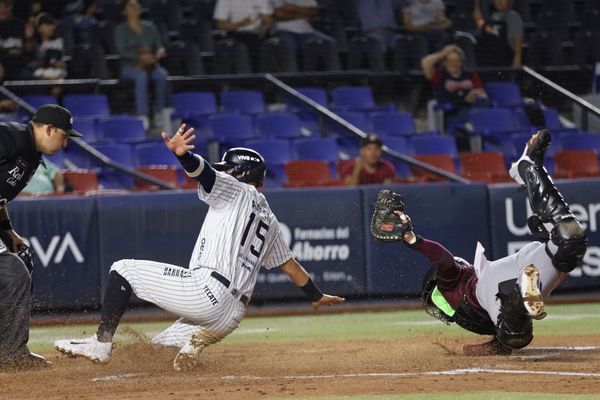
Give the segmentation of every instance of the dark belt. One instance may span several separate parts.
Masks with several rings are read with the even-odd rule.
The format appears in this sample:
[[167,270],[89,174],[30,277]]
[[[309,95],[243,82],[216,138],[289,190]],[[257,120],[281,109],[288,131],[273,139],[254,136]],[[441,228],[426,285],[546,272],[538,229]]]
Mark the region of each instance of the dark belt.
[[[215,278],[217,280],[221,283],[227,288],[229,288],[230,284],[231,284],[229,280],[222,275],[215,271],[211,271],[211,277]],[[244,295],[243,295],[238,299],[246,306],[247,306],[250,300],[248,296]]]

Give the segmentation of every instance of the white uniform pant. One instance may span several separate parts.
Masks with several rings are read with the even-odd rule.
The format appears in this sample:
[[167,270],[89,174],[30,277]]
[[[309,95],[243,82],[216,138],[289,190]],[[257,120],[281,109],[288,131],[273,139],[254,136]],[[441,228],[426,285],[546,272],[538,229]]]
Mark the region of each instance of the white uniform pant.
[[500,301],[496,297],[498,290],[498,283],[517,278],[521,287],[522,274],[524,267],[532,264],[538,269],[542,292],[543,297],[547,297],[556,287],[561,282],[562,274],[553,266],[551,258],[547,254],[545,250],[545,244],[538,242],[532,242],[523,247],[517,253],[491,262],[484,267],[478,279],[476,290],[476,295],[480,304],[488,313],[492,321],[496,324],[500,310]]
[[212,270],[205,268],[199,268],[191,270],[170,264],[143,260],[121,260],[112,264],[111,271],[116,271],[129,282],[135,295],[181,317],[178,321],[152,339],[153,343],[161,345],[183,347],[193,334],[207,345],[218,342],[237,328],[245,312],[245,306],[240,300],[239,295],[233,295],[231,285],[228,289],[223,283],[211,276]]

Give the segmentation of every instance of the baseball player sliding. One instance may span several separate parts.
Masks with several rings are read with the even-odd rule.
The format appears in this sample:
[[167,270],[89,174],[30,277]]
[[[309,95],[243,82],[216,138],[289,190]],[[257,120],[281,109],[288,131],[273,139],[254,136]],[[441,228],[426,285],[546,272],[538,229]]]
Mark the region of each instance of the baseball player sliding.
[[312,300],[315,310],[324,305],[335,305],[344,302],[343,298],[321,293],[302,266],[294,259],[290,250],[286,245],[278,222],[264,196],[257,189],[262,185],[266,170],[265,161],[259,153],[245,148],[232,148],[225,153],[221,162],[211,165],[193,152],[194,128],[185,131],[184,123],[172,137],[163,132],[162,136],[167,148],[175,154],[188,175],[198,181],[198,194],[200,199],[210,206],[195,245],[188,268],[146,260],[119,260],[111,266],[100,322],[96,333],[90,337],[76,340],[66,339],[55,341],[55,349],[70,356],[82,356],[96,362],[107,362],[111,354],[113,337],[133,291],[138,297],[182,317],[151,340],[154,345],[177,346],[180,350],[174,360],[173,367],[179,371],[193,370],[199,365],[199,355],[204,347],[218,342],[237,328],[244,314],[255,284],[260,267],[270,269],[278,267]]
[[550,130],[540,130],[529,140],[521,157],[511,168],[510,175],[520,184],[527,188],[530,206],[534,213],[528,220],[529,228],[542,240],[529,243],[514,254],[491,262],[485,259],[482,246],[478,245],[473,265],[453,255],[439,243],[424,238],[414,233],[410,219],[405,213],[402,196],[385,189],[379,193],[371,228],[373,235],[378,239],[388,241],[401,240],[410,248],[421,253],[433,264],[424,280],[421,298],[428,313],[447,323],[454,322],[465,329],[483,335],[493,335],[492,339],[479,344],[465,345],[463,349],[466,355],[510,354],[512,350],[526,347],[533,339],[532,319],[541,319],[545,317],[544,300],[576,266],[583,258],[586,251],[587,241],[584,231],[553,183],[542,164],[545,152],[551,141]]

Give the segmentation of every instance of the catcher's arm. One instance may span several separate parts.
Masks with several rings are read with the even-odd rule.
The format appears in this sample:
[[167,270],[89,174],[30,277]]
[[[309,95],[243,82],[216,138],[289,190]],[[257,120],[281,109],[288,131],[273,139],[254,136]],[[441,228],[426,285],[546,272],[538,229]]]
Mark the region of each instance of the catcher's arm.
[[308,298],[312,300],[312,305],[315,310],[318,310],[320,306],[325,305],[333,306],[341,303],[346,300],[341,297],[324,294],[318,289],[306,271],[294,258],[291,258],[279,267],[280,269],[289,276],[292,281],[306,294]]

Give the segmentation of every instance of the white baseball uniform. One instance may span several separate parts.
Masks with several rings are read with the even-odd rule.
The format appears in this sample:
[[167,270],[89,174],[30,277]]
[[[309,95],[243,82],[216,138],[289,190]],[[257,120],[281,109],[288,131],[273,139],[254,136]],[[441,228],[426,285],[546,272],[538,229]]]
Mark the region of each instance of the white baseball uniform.
[[237,328],[245,312],[245,307],[253,291],[260,267],[275,268],[292,258],[292,254],[285,242],[277,219],[270,209],[265,197],[254,186],[240,182],[235,177],[216,171],[216,178],[210,194],[206,192],[201,184],[198,188],[199,199],[210,205],[187,268],[157,262],[140,260],[122,260],[114,263],[111,269],[116,271],[128,281],[137,296],[181,317],[178,321],[155,337],[151,342],[162,345],[183,347],[192,334],[198,332],[206,345],[216,343]]

